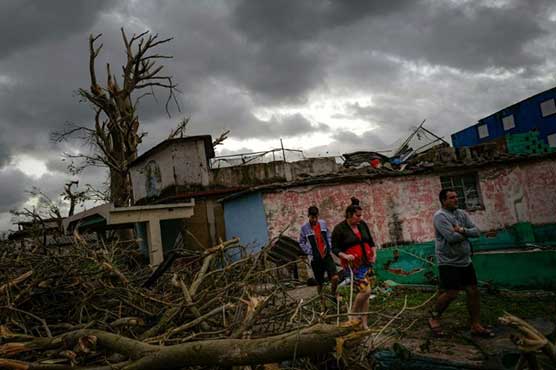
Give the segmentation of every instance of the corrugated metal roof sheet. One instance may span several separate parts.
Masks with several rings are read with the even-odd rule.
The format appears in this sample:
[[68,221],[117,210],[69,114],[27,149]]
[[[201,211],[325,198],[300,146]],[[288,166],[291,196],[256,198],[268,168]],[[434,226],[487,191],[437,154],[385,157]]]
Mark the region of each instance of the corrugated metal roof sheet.
[[289,262],[297,260],[301,256],[305,254],[297,241],[289,237],[282,235],[276,241],[276,242],[270,245],[268,251],[267,251],[269,259],[276,264],[280,264]]

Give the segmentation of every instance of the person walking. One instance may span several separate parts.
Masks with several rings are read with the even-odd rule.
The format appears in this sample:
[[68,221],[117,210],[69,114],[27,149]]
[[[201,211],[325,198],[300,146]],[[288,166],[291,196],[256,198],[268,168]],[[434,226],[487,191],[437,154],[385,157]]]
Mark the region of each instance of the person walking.
[[345,209],[345,220],[334,227],[332,235],[332,245],[333,251],[341,260],[346,276],[352,276],[355,286],[359,289],[353,305],[352,312],[355,318],[359,319],[363,328],[367,330],[368,326],[367,314],[372,285],[375,279],[373,267],[376,260],[376,256],[375,245],[368,226],[362,219],[362,209],[357,198],[351,198],[351,204]]
[[319,209],[315,206],[308,207],[308,222],[302,225],[300,232],[299,243],[304,252],[311,258],[311,266],[317,284],[319,296],[324,304],[323,287],[326,274],[331,283],[331,295],[336,298],[339,276],[337,272],[336,265],[331,254],[331,235],[325,221],[319,218]]
[[458,208],[458,200],[456,191],[449,189],[442,189],[439,194],[441,208],[434,214],[433,221],[435,233],[435,249],[439,274],[439,294],[428,322],[430,328],[435,336],[441,336],[445,334],[440,323],[441,316],[451,303],[458,295],[461,290],[465,290],[467,295],[467,302],[470,319],[471,334],[483,337],[492,337],[495,333],[480,324],[480,298],[475,270],[471,258],[471,246],[468,238],[480,236],[480,232],[465,212]]

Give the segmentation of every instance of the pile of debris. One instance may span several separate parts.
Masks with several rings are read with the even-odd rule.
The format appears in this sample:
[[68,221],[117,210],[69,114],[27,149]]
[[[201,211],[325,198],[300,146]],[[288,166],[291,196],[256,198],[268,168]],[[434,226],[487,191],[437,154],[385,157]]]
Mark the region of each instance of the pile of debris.
[[[357,330],[357,324],[336,325],[337,317],[332,319],[320,314],[318,299],[296,300],[290,296],[287,282],[279,280],[277,272],[281,267],[268,262],[269,247],[258,254],[230,253],[231,249],[243,249],[236,238],[201,252],[181,250],[170,271],[156,275],[136,257],[135,243],[104,244],[90,245],[78,236],[74,243],[63,251],[44,247],[22,248],[12,243],[0,245],[0,368],[17,369],[132,369],[209,368],[238,365],[277,363],[285,361],[299,364],[318,354],[330,354],[336,347],[336,339]],[[245,257],[232,260],[231,255]]]
[[[379,152],[375,151],[361,151],[343,154],[344,161],[343,166],[347,168],[353,168],[358,169],[368,167],[375,170],[390,171],[403,171],[407,168],[412,168],[422,166],[432,166],[434,162],[439,162],[444,163],[456,160],[456,154],[452,147],[443,139],[424,127],[424,120],[404,141],[398,144],[392,144],[394,149]],[[382,153],[390,153],[388,156]]]
[[[331,368],[369,369],[378,364],[383,348],[397,343],[420,318],[408,314],[427,305],[435,295],[413,307],[408,306],[406,295],[402,307],[395,313],[373,312],[374,321],[368,330],[361,330],[358,322],[348,321],[348,312],[353,292],[351,288],[339,302],[325,304],[313,293],[300,296],[279,271],[298,261],[276,263],[276,251],[271,243],[259,253],[248,254],[236,238],[202,251],[177,250],[171,264],[162,265],[153,273],[148,266],[143,265],[135,243],[89,244],[77,234],[73,244],[63,249],[35,245],[21,247],[12,242],[0,244],[0,369],[76,370],[87,369],[209,369],[238,366],[250,366],[254,369],[283,367],[300,369]],[[514,338],[522,353],[522,363],[534,364],[536,351],[542,350],[548,358],[555,359],[554,345],[517,318],[507,315],[505,324],[517,327],[523,334]]]

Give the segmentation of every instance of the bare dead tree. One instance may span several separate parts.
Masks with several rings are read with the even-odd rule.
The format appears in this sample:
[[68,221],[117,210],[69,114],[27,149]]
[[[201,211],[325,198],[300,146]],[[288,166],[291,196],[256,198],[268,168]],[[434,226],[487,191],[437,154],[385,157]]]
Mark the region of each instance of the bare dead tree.
[[[187,137],[186,131],[190,122],[190,118],[188,117],[182,119],[178,124],[175,129],[170,132],[168,139],[181,138]],[[226,130],[221,133],[219,137],[212,142],[212,146],[215,147],[222,144],[228,137],[230,130]]]
[[509,339],[516,345],[520,352],[520,357],[515,367],[516,370],[526,369],[542,369],[536,355],[544,354],[552,364],[556,364],[556,344],[547,339],[543,333],[538,330],[532,325],[526,321],[518,317],[505,312],[498,320],[503,324],[515,328],[519,334],[512,334]]
[[68,217],[74,215],[75,208],[78,204],[88,199],[87,193],[88,194],[87,190],[83,191],[78,191],[72,190],[73,185],[77,187],[80,181],[75,180],[69,182],[64,185],[64,192],[61,194],[64,200],[66,200],[70,202],[68,213]]
[[230,130],[226,130],[216,139],[215,139],[212,144],[214,148],[215,147],[218,145],[220,145],[229,137],[227,136],[230,132]]
[[189,117],[185,118],[183,118],[178,124],[176,128],[172,130],[168,138],[169,139],[177,138],[178,137],[183,138],[186,130],[190,121]]
[[60,207],[60,203],[52,199],[45,193],[35,186],[31,190],[26,191],[31,197],[36,199],[36,204],[31,207],[25,207],[20,210],[11,210],[10,212],[15,216],[26,218],[34,222],[41,223],[45,219],[62,219]]
[[113,74],[110,63],[106,65],[107,80],[104,86],[98,81],[95,63],[103,45],[96,45],[101,34],[89,37],[89,71],[91,84],[89,89],[79,89],[78,94],[87,102],[91,104],[95,112],[94,127],[71,125],[62,132],[53,134],[53,140],[61,141],[71,136],[77,136],[93,145],[95,150],[93,154],[67,155],[71,158],[83,160],[83,167],[92,166],[107,166],[110,172],[110,199],[116,207],[129,205],[133,200],[129,172],[129,165],[137,156],[137,148],[145,134],[139,132],[139,119],[137,115],[138,102],[145,96],[154,96],[155,88],[161,88],[167,91],[166,111],[169,115],[168,105],[172,100],[178,105],[174,94],[177,86],[169,75],[164,75],[162,71],[164,66],[159,64],[159,60],[172,58],[171,56],[159,54],[154,51],[162,45],[170,42],[172,38],[161,39],[147,31],[129,38],[122,27],[121,32],[126,54],[126,62],[122,66],[122,74],[119,79]]
[[40,237],[43,245],[46,245],[47,231],[47,220],[51,221],[55,220],[57,225],[58,231],[62,232],[62,224],[61,203],[52,199],[45,193],[35,186],[30,190],[26,191],[31,197],[36,199],[36,204],[31,207],[23,207],[22,209],[10,210],[10,213],[17,218],[31,222],[33,226],[35,236]]

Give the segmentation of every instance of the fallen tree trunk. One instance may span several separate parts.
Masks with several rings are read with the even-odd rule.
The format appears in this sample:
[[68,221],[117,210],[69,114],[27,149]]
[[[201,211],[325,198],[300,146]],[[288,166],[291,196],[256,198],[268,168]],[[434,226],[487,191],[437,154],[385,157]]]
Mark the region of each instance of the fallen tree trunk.
[[540,331],[524,320],[518,317],[505,312],[503,316],[499,318],[499,321],[504,324],[515,328],[519,331],[520,335],[511,335],[510,338],[520,351],[521,352],[521,356],[515,369],[521,369],[528,368],[532,370],[539,369],[541,368],[536,357],[537,352],[541,351],[549,358],[552,363],[556,364],[556,344],[549,341]]
[[[342,327],[325,324],[318,324],[313,326],[279,335],[257,339],[230,339],[206,340],[169,346],[162,346],[150,345],[143,342],[104,331],[94,330],[81,330],[48,340],[41,337],[24,345],[37,351],[41,345],[51,349],[54,343],[60,343],[71,348],[84,337],[95,338],[97,350],[127,355],[131,360],[123,364],[114,364],[107,366],[98,366],[94,369],[148,370],[182,368],[195,365],[218,366],[250,365],[270,363],[330,352],[334,350],[337,338],[356,331],[356,326],[346,326]],[[10,369],[24,370],[45,370],[49,369],[64,370],[82,370],[90,368],[66,365],[49,365],[4,359],[0,359],[0,366]]]

